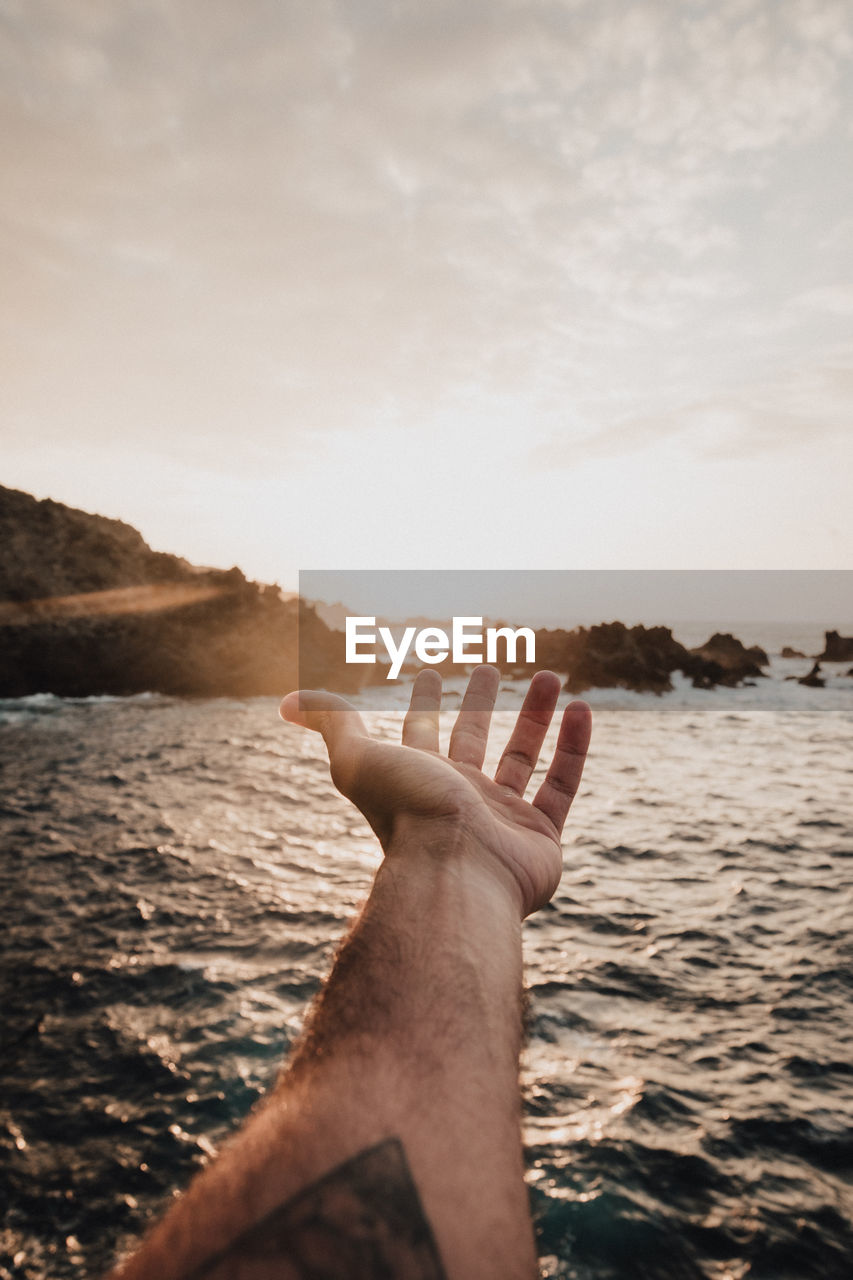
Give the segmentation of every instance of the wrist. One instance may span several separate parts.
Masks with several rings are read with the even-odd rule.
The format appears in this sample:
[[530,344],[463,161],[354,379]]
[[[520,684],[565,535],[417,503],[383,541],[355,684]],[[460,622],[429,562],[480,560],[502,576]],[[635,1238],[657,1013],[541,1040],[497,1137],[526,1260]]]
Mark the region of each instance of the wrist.
[[382,866],[405,880],[433,886],[445,885],[459,907],[474,905],[482,917],[501,921],[510,932],[516,933],[525,914],[523,892],[515,876],[487,845],[458,818],[428,818],[403,814],[397,817],[390,837],[382,846],[385,857]]

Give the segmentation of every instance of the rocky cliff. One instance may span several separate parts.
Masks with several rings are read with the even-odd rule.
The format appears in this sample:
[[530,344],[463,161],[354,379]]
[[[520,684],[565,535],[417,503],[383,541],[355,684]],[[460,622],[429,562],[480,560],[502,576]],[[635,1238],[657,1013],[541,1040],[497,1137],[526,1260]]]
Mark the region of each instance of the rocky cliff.
[[198,572],[184,560],[172,555],[152,551],[137,530],[125,523],[78,510],[48,499],[41,501],[21,491],[0,487],[0,601],[26,601],[135,585],[192,580]]
[[[310,609],[283,598],[277,588],[247,581],[238,568],[226,571],[198,569],[179,557],[153,551],[132,526],[0,487],[0,696],[16,697],[45,691],[67,696],[156,692],[181,695],[230,696],[281,694],[301,683],[319,684],[334,669],[338,687],[346,687],[351,668],[344,668],[341,642]],[[301,660],[297,670],[297,641]]]

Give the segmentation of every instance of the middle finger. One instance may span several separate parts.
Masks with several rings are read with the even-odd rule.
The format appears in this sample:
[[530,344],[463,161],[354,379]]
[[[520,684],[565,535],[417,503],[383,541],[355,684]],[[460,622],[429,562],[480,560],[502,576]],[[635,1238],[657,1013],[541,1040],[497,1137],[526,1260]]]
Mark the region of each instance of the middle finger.
[[540,671],[533,676],[511,736],[502,755],[495,774],[495,780],[499,785],[507,787],[519,796],[523,795],[534,769],[557,703],[561,687],[560,678],[554,672]]

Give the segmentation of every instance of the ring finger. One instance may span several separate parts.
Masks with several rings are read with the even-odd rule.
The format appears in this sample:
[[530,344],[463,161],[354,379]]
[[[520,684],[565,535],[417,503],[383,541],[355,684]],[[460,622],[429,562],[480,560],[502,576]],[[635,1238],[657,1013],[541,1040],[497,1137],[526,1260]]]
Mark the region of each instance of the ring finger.
[[403,745],[429,751],[439,752],[439,717],[442,682],[438,672],[430,669],[420,671],[414,682],[409,707],[403,724],[402,737]]

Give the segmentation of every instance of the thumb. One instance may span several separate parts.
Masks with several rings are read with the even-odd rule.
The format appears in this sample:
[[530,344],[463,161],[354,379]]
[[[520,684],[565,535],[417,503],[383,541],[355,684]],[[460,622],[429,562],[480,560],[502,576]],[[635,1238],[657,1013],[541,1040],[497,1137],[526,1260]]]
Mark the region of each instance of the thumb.
[[325,691],[299,690],[288,694],[280,703],[279,714],[284,720],[318,732],[323,736],[331,761],[334,755],[354,746],[357,740],[369,737],[367,729],[360,715],[345,699]]

